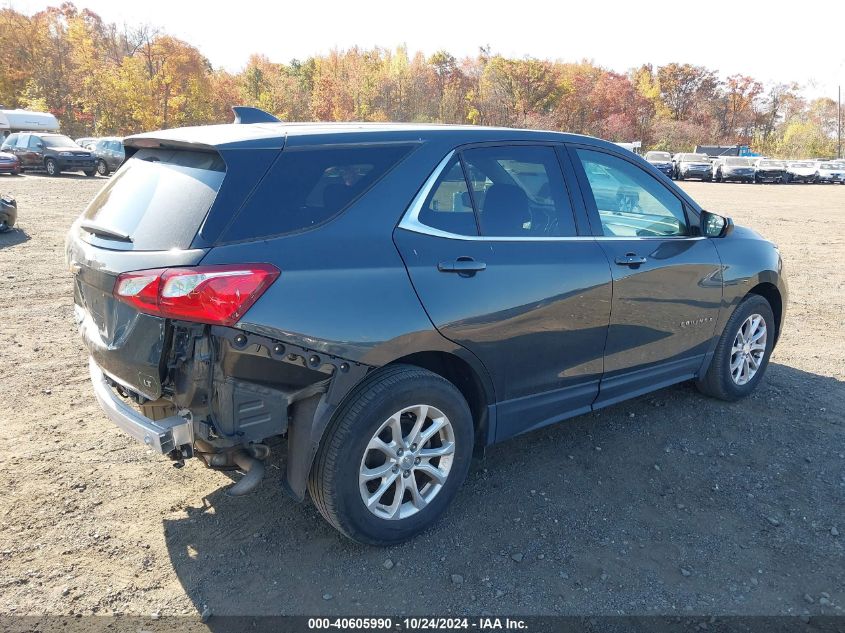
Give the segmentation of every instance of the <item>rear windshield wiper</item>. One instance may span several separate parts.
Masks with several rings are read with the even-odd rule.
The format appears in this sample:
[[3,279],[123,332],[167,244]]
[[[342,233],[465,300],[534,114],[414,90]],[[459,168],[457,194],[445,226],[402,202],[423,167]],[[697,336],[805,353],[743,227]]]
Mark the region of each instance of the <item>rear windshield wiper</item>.
[[80,225],[81,228],[86,231],[103,238],[132,243],[133,240],[129,235],[115,229],[110,228],[89,220],[84,220]]

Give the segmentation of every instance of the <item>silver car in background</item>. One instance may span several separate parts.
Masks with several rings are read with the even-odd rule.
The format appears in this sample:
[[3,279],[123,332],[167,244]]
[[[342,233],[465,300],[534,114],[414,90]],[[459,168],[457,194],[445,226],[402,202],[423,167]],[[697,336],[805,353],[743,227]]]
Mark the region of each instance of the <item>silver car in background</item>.
[[817,177],[816,182],[823,183],[837,183],[841,184],[845,183],[845,163],[841,163],[833,161],[825,161],[817,163]]
[[808,161],[791,161],[787,163],[787,178],[788,182],[797,182],[812,183],[816,182],[818,174],[816,162],[807,160]]
[[737,181],[750,183],[754,181],[755,175],[754,158],[731,156],[720,156],[715,159],[712,165],[713,179],[717,182]]

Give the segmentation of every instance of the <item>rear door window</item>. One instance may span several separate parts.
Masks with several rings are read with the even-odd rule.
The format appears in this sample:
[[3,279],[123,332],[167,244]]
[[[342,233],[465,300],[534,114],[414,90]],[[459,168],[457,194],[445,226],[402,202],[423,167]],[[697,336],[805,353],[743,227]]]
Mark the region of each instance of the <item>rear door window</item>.
[[323,223],[340,213],[358,198],[410,152],[414,145],[380,145],[350,147],[290,148],[283,150],[253,195],[223,233],[222,242],[230,242],[254,239],[306,230]]
[[442,172],[436,184],[428,196],[418,217],[420,222],[428,226],[451,234],[469,236],[478,236],[476,221],[468,186],[460,160],[456,153],[451,159]]
[[545,146],[501,146],[470,149],[462,152],[472,190],[472,197],[478,212],[478,219],[482,236],[512,237],[556,237],[577,235],[573,212],[561,169],[554,148]]
[[[225,163],[217,153],[166,149],[140,149],[134,155],[97,195],[83,214],[83,233],[107,241],[121,235],[129,238],[116,241],[115,247],[125,249],[131,239],[131,250],[159,250],[188,248],[215,199],[225,175]],[[86,226],[94,227],[89,231]]]

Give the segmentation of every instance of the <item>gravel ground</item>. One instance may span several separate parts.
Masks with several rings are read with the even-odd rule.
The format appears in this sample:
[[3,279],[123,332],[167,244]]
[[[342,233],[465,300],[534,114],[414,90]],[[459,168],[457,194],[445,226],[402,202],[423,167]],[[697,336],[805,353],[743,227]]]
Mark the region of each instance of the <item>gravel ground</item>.
[[845,606],[845,281],[845,186],[763,186],[693,183],[682,185],[709,209],[729,214],[780,244],[792,290],[786,328],[762,387],[750,398],[734,405],[706,399],[687,384],[668,389],[495,446],[477,463],[444,521],[412,542],[387,550],[352,545],[326,524],[310,504],[295,504],[276,485],[284,466],[284,447],[274,452],[264,484],[256,495],[235,499],[222,494],[230,479],[191,460],[179,471],[118,432],[97,409],[87,378],[86,357],[72,323],[72,285],[63,261],[63,241],[68,225],[105,181],[100,178],[0,177],[0,189],[19,199],[19,230],[0,236],[1,306],[0,462],[7,493],[0,496],[0,614],[115,614],[406,614],[840,614]]

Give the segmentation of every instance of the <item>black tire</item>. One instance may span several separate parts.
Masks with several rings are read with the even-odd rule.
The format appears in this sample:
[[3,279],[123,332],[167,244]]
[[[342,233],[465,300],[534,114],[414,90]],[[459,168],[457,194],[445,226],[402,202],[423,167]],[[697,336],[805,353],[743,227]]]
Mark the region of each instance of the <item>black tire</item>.
[[724,181],[723,180],[722,175],[720,171],[717,171],[716,175],[714,177],[715,181],[720,183]]
[[678,172],[677,177],[676,179],[679,181],[683,181],[685,177],[684,176],[681,172]]
[[49,176],[56,176],[60,175],[60,171],[58,170],[58,166],[55,160],[51,158],[45,159],[45,167],[46,171]]
[[88,177],[95,177],[97,174],[97,170],[90,170],[88,171],[84,171],[84,174]]
[[[747,295],[737,307],[727,323],[717,345],[711,362],[706,373],[696,383],[699,390],[706,395],[726,401],[734,401],[748,396],[756,387],[762,379],[766,371],[773,347],[776,328],[773,312],[767,300],[760,295]],[[751,315],[759,314],[766,323],[766,336],[765,349],[758,370],[745,384],[737,384],[731,374],[732,346],[740,328]]]
[[790,182],[790,178],[788,174],[784,174],[781,180],[782,184],[789,184]]
[[[315,506],[329,523],[350,539],[366,544],[384,546],[402,542],[427,529],[442,515],[466,477],[472,456],[473,432],[472,416],[464,398],[454,385],[440,376],[422,368],[406,365],[388,366],[367,377],[347,398],[337,412],[323,438],[309,477],[308,489]],[[440,410],[451,423],[454,436],[454,451],[450,470],[441,488],[425,506],[406,518],[390,519],[377,516],[367,508],[362,497],[359,481],[360,469],[369,443],[386,420],[403,409],[417,404],[427,404]]]
[[99,175],[104,176],[108,176],[109,170],[107,163],[103,159],[99,159],[97,162],[96,171]]

